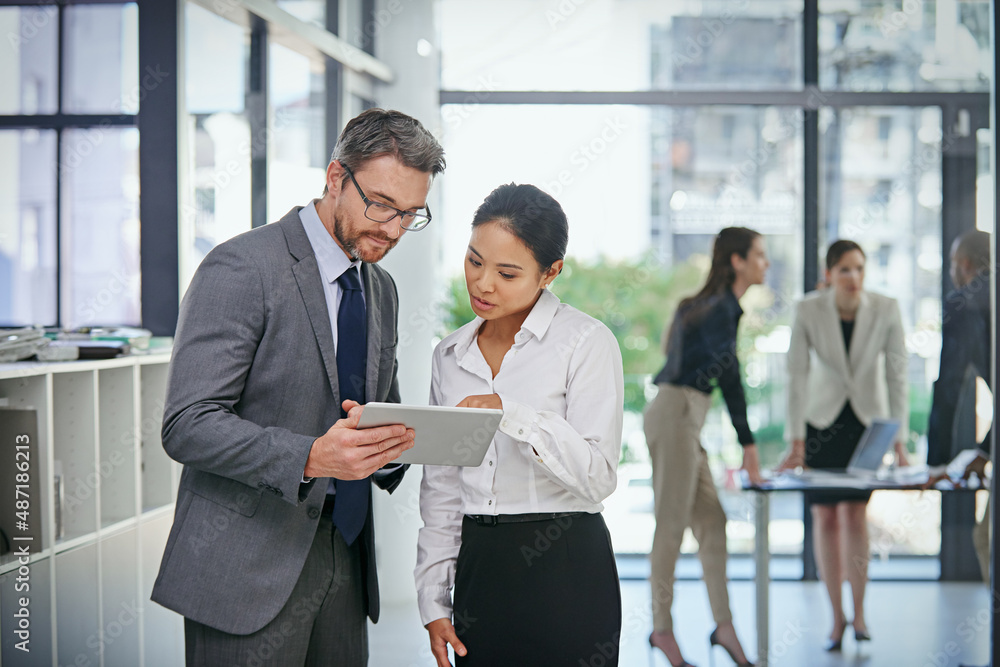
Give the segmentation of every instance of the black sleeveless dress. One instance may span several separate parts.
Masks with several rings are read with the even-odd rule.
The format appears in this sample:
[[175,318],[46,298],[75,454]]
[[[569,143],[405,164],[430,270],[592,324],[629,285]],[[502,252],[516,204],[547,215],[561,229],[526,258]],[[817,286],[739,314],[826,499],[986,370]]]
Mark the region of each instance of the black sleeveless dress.
[[[806,429],[805,462],[807,467],[819,469],[841,470],[845,469],[866,427],[860,422],[847,400],[835,421],[826,429],[819,429],[807,422]],[[848,501],[868,503],[872,491],[854,490],[840,490],[830,491],[823,490],[806,492],[806,499],[811,504],[833,504]],[[845,346],[849,356],[850,344],[855,322],[840,320]]]

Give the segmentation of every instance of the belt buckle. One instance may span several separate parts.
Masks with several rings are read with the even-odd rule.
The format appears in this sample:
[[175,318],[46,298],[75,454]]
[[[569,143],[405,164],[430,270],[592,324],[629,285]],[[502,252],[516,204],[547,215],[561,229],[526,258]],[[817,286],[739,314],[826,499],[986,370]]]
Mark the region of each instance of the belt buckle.
[[476,515],[476,523],[481,526],[487,526],[492,527],[498,525],[498,516],[494,515]]

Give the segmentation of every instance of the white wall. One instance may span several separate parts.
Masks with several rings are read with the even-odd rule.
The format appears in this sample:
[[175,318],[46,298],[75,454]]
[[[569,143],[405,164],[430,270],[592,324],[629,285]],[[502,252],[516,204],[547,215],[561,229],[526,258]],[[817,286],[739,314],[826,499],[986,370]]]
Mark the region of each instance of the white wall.
[[[377,101],[380,106],[399,110],[416,118],[440,139],[441,134],[438,95],[439,58],[433,0],[380,0],[376,4],[376,56],[391,66],[395,74],[394,83],[377,87]],[[399,291],[400,309],[398,361],[402,402],[412,404],[427,404],[430,380],[430,359],[437,325],[433,304],[443,288],[438,268],[443,226],[437,218],[423,231],[408,234],[381,264],[393,275]],[[418,509],[420,466],[412,466],[395,494],[376,493],[375,504],[380,591],[383,605],[414,603],[416,598],[412,573],[415,562],[417,529],[421,526]],[[446,170],[432,189],[429,199],[432,214],[443,210],[440,202],[441,180],[449,178]],[[432,45],[429,56],[419,55],[417,49],[421,38]]]

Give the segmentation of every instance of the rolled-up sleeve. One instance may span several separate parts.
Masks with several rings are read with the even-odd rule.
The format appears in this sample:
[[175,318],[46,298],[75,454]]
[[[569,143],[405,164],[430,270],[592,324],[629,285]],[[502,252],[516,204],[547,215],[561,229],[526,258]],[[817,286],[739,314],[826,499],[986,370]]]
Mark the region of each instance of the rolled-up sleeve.
[[547,411],[539,411],[499,394],[505,410],[499,430],[525,446],[521,453],[529,457],[555,482],[575,495],[591,503],[599,503],[614,491],[617,481],[617,468],[621,447],[624,395],[623,367],[620,351],[612,333],[602,325],[596,324],[587,334],[581,337],[572,353],[566,396],[566,417]]

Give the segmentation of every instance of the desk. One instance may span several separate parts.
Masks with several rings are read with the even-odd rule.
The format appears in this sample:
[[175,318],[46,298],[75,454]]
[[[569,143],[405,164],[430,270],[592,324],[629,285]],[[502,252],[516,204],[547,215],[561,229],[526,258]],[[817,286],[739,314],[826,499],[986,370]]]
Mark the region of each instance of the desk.
[[[842,490],[862,488],[866,490],[921,490],[923,484],[917,480],[909,480],[905,483],[888,480],[874,480],[864,484],[848,483],[841,487],[825,483],[821,485],[812,485],[805,481],[782,477],[780,482],[761,487],[745,486],[746,490],[754,492],[755,522],[755,587],[757,650],[757,667],[767,667],[769,658],[769,564],[770,560],[768,528],[770,511],[769,502],[771,493],[786,491],[832,490]],[[953,489],[964,491],[975,491],[972,489]],[[951,490],[935,488],[929,490]]]

